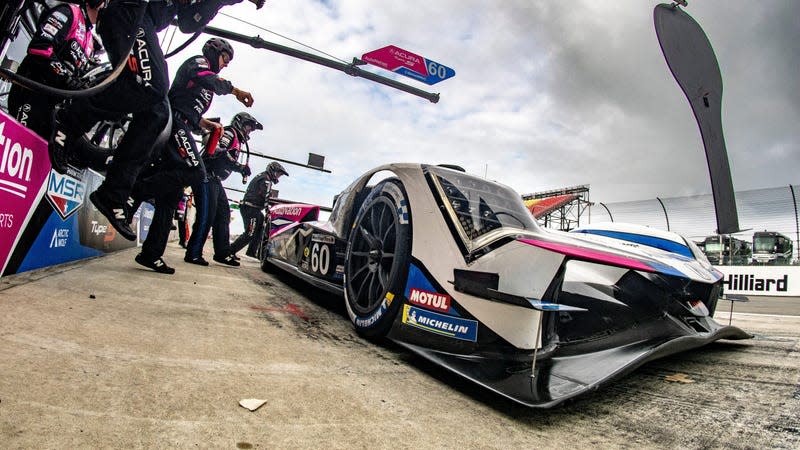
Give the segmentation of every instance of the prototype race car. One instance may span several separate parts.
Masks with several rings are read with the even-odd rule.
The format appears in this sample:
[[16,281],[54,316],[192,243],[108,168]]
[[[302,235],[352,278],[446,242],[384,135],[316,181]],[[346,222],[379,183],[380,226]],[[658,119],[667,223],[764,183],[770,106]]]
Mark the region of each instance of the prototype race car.
[[719,325],[712,319],[721,291],[721,274],[696,259],[668,257],[660,249],[644,246],[613,245],[583,234],[548,231],[538,226],[517,193],[506,186],[464,173],[453,166],[394,164],[374,168],[357,179],[336,198],[328,221],[317,221],[320,207],[298,204],[273,206],[261,268],[280,268],[322,288],[343,295],[349,316],[357,332],[366,337],[385,337],[497,393],[530,407],[550,407],[617,379],[645,362],[723,339],[743,339],[751,336],[737,327]]

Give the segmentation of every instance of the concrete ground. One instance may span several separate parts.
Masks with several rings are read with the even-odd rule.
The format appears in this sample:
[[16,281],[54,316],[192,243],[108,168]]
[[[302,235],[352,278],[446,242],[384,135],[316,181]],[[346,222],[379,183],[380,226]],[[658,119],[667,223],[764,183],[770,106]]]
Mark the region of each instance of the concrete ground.
[[[183,263],[181,249],[170,243],[165,259],[179,271],[174,276],[156,274],[133,263],[134,249],[91,260],[0,279],[0,448],[429,448],[800,448],[800,316],[754,314],[737,305],[732,322],[757,336],[749,341],[723,342],[649,363],[615,384],[551,410],[530,410],[505,401],[395,346],[367,341],[355,335],[339,298],[304,286],[290,277],[262,273],[253,259],[237,269],[216,264],[200,267]],[[253,413],[239,405],[240,399],[261,398],[267,402]],[[719,321],[728,321],[727,306],[720,307]]]

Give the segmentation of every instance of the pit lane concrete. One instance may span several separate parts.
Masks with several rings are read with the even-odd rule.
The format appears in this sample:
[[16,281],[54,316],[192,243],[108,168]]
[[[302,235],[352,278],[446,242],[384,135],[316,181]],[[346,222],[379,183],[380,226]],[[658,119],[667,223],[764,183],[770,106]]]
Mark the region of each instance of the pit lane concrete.
[[[179,270],[172,276],[159,275],[133,263],[134,249],[96,259],[0,279],[0,448],[198,448],[683,448],[800,448],[800,316],[786,315],[800,300],[781,298],[777,311],[750,311],[764,307],[758,299],[736,306],[732,322],[756,335],[755,340],[720,343],[650,363],[617,383],[550,411],[527,409],[505,401],[391,344],[367,342],[354,334],[340,299],[305,286],[289,277],[262,273],[253,259],[237,270],[213,263],[206,268],[183,263],[179,247],[170,244],[165,258]],[[239,399],[260,398],[268,402],[253,413],[239,406]],[[721,305],[717,320],[728,322],[727,304]],[[673,375],[691,383],[666,381]]]

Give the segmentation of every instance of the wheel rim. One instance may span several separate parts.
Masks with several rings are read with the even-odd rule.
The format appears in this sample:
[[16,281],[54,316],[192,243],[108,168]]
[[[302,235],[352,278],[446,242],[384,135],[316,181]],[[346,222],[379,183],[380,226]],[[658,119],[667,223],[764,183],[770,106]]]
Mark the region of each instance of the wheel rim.
[[369,313],[381,304],[384,297],[390,288],[391,283],[397,270],[396,257],[396,251],[399,237],[397,232],[398,220],[394,204],[386,198],[382,197],[369,206],[358,223],[353,236],[350,257],[348,263],[348,282],[352,306],[356,313],[361,314]]
[[88,142],[95,146],[97,151],[101,151],[109,155],[113,155],[117,146],[127,130],[130,121],[130,117],[124,117],[118,120],[101,121],[91,130],[86,135]]

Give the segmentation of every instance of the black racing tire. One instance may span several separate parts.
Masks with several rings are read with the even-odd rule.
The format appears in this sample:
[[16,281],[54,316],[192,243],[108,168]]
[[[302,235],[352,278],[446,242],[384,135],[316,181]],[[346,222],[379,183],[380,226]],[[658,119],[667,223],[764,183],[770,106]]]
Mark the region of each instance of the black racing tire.
[[384,180],[374,187],[360,208],[349,236],[345,260],[344,277],[345,302],[349,317],[360,335],[371,338],[386,336],[401,307],[409,267],[412,239],[410,210],[405,189],[399,180],[392,178]]

